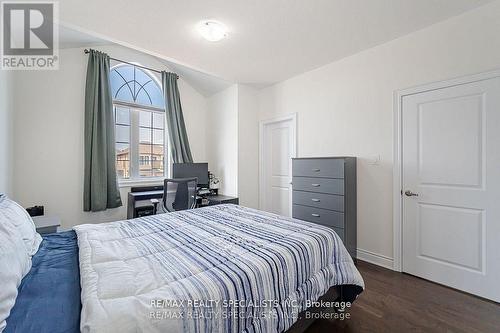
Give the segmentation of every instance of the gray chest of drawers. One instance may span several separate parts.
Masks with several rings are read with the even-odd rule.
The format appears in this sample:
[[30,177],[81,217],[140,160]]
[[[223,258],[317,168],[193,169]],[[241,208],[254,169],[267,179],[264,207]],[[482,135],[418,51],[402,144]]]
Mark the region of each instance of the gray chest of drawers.
[[347,249],[354,259],[356,255],[357,242],[356,213],[356,157],[321,157],[319,158],[294,158],[292,162],[292,169],[293,205],[292,214],[293,218],[309,221],[333,228],[343,241]]

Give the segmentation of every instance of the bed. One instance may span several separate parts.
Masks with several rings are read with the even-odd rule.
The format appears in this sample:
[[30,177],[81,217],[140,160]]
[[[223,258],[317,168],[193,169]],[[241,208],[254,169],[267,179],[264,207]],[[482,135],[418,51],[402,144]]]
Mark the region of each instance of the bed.
[[[76,226],[73,232],[46,236],[39,251],[33,258],[33,268],[23,280],[5,332],[129,332],[284,332],[291,328],[311,301],[315,301],[334,287],[344,293],[342,300],[351,301],[364,289],[363,281],[341,241],[332,229],[314,224],[235,205],[218,205],[204,208],[95,225],[89,224]],[[33,319],[24,324],[22,317],[26,315]],[[35,319],[41,315],[51,319],[42,321]],[[59,251],[58,260],[49,252]],[[51,292],[47,294],[47,286],[63,285],[50,288]],[[81,292],[81,297],[73,297]]]

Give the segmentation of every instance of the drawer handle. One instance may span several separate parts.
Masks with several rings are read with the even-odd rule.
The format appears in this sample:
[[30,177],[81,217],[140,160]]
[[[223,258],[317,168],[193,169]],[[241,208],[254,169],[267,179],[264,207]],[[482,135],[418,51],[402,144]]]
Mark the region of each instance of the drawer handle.
[[316,187],[320,187],[320,184],[311,184],[311,186]]
[[316,168],[311,170],[314,172],[320,172],[320,169],[318,168]]
[[320,202],[320,199],[312,198],[311,200],[314,202]]
[[314,217],[320,217],[320,214],[312,213],[311,215]]

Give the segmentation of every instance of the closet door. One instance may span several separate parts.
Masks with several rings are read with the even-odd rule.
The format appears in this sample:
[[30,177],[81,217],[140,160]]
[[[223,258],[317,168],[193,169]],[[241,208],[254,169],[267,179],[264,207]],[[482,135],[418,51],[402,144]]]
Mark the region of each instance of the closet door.
[[291,186],[292,174],[292,157],[295,157],[295,135],[296,129],[295,122],[295,118],[287,118],[287,119],[265,122],[261,124],[261,170],[260,209],[285,216],[291,216],[292,200],[292,190]]
[[500,279],[500,77],[410,95],[403,98],[403,214],[403,271],[418,276],[492,300],[500,301],[500,289],[497,284]]

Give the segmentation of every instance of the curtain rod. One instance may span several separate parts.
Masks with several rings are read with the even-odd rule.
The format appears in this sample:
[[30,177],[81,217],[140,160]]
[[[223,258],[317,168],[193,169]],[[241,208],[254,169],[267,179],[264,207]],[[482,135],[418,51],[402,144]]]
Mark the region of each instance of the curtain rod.
[[[110,57],[110,59],[123,63],[131,65],[137,67],[141,68],[154,72],[161,74],[162,71],[139,65],[129,62],[122,60],[116,58]],[[84,53],[86,54],[90,53],[90,50],[88,49],[84,49]],[[179,77],[180,76],[176,75],[177,79],[179,79]]]

